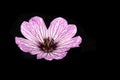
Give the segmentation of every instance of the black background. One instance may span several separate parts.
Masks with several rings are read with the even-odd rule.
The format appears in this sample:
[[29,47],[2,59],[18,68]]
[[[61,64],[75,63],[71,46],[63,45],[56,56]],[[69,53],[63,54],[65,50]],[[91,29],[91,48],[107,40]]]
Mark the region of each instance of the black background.
[[[95,6],[92,4],[88,2],[74,2],[67,1],[69,2],[61,1],[57,1],[54,3],[46,1],[44,2],[34,2],[34,1],[30,3],[28,2],[16,2],[15,4],[13,3],[2,9],[4,11],[0,12],[2,13],[1,17],[2,17],[3,25],[1,31],[2,39],[1,39],[3,51],[1,51],[1,53],[3,56],[1,58],[3,62],[4,66],[11,68],[13,69],[11,70],[24,70],[31,71],[31,69],[35,69],[32,71],[42,71],[51,69],[51,71],[54,70],[54,71],[61,70],[65,71],[68,70],[79,70],[77,71],[86,70],[92,70],[95,68],[96,68],[97,61],[96,50],[96,29],[98,25],[97,23],[96,25],[96,18],[97,18]],[[49,26],[50,22],[55,18],[57,17],[61,17],[65,18],[68,22],[70,24],[76,24],[78,29],[76,36],[79,35],[82,37],[83,41],[80,48],[74,48],[69,51],[68,52],[67,56],[64,59],[60,60],[47,61],[43,59],[41,60],[36,60],[36,56],[33,56],[29,54],[23,53],[16,45],[14,40],[15,36],[22,36],[19,30],[20,25],[23,21],[27,21],[34,16],[39,16],[43,18],[47,26]]]

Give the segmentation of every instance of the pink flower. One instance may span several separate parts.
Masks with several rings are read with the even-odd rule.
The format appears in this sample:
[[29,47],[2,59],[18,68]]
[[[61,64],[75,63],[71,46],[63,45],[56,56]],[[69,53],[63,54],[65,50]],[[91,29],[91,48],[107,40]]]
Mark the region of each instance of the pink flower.
[[18,46],[23,52],[27,52],[33,55],[37,55],[37,59],[41,59],[43,58],[50,61],[54,59],[58,59],[57,60],[64,58],[66,56],[67,52],[70,48],[79,47],[80,43],[81,45],[82,40],[80,36],[72,37],[76,34],[77,30],[76,25],[72,24],[68,24],[66,20],[65,19],[60,17],[56,18],[50,23],[50,28],[49,26],[48,30],[42,18],[37,16],[33,17],[29,20],[29,22],[24,21],[21,25],[21,32],[25,38],[19,37],[15,37],[15,41]]

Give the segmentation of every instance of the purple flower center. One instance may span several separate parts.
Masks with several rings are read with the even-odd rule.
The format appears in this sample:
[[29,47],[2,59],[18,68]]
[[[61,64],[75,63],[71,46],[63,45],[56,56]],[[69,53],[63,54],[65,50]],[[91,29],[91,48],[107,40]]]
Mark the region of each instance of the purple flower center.
[[44,43],[40,43],[40,44],[39,48],[46,53],[49,53],[56,49],[57,45],[57,43],[55,43],[53,39],[45,38],[44,41]]

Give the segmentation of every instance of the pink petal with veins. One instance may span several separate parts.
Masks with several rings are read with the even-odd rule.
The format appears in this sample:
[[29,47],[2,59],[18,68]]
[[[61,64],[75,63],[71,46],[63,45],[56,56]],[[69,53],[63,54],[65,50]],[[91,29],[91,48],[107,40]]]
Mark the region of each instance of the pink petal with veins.
[[36,30],[36,35],[37,33],[40,38],[41,39],[46,38],[47,31],[47,27],[46,27],[45,23],[41,17],[35,16],[36,17],[32,17],[29,21],[29,23],[33,24],[33,28],[35,32]]
[[46,55],[47,57],[47,53],[43,53],[43,52],[39,54],[37,54],[37,59],[41,59],[45,57]]
[[55,40],[61,42],[59,43],[63,42],[63,43],[69,40],[70,39],[76,34],[77,30],[76,25],[70,24],[71,25],[67,25],[67,26],[63,33],[62,32],[60,37]]
[[67,54],[67,52],[55,53],[54,51],[52,54],[53,58],[58,60],[64,58]]
[[67,25],[67,21],[63,18],[59,17],[57,18],[56,18],[50,23],[50,27],[48,29],[49,36],[55,40],[59,35],[60,34],[61,34],[64,29],[65,29]]
[[24,52],[29,52],[33,55],[40,53],[40,51],[39,51],[37,46],[32,42],[26,39],[19,37],[15,37],[15,41],[19,48]]
[[50,61],[54,59],[54,58],[51,53],[47,53],[47,55],[43,58]]
[[60,41],[62,42],[58,44],[59,46],[59,48],[70,48],[79,47],[80,43],[81,45],[82,39],[80,36],[75,36],[77,37],[71,38],[71,39],[64,42]]

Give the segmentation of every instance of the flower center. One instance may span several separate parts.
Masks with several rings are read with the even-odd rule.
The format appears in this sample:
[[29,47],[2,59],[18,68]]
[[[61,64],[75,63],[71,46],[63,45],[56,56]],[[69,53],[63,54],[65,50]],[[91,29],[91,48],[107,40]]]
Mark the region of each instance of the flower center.
[[40,44],[39,48],[46,53],[52,52],[52,51],[56,49],[57,45],[57,43],[55,43],[53,39],[45,38],[44,41],[44,43],[40,43]]

